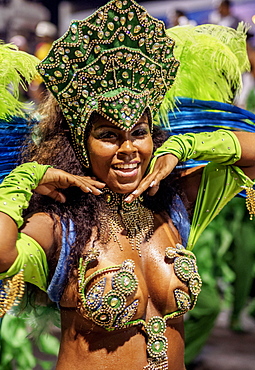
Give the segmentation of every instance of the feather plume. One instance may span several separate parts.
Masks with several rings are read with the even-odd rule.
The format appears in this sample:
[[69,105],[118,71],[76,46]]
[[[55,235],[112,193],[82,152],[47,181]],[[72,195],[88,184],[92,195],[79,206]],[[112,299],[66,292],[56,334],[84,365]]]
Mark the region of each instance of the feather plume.
[[248,28],[244,23],[240,23],[237,30],[227,27],[209,24],[194,27],[190,26],[174,27],[167,30],[167,35],[175,40],[175,57],[180,60],[180,65],[176,80],[172,87],[167,93],[160,110],[163,120],[167,121],[167,112],[175,107],[175,97],[185,97],[194,99],[211,100],[227,103],[232,103],[235,96],[242,86],[241,74],[245,71],[249,70],[250,66],[246,50],[246,33]]
[[36,57],[20,50],[13,44],[5,44],[0,41],[0,117],[2,119],[6,119],[10,116],[16,115],[24,118],[26,107],[23,103],[19,101],[19,87],[22,86],[26,90],[26,84],[31,82],[37,74],[36,68],[35,68],[39,61]]

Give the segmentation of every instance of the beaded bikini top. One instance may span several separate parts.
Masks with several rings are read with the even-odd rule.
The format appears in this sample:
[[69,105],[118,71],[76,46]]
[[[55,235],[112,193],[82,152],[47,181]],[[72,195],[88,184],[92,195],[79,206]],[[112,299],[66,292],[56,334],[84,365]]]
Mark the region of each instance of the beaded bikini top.
[[[180,289],[174,289],[174,295],[177,306],[177,310],[167,314],[163,317],[158,316],[154,316],[147,322],[143,319],[133,319],[137,311],[139,303],[139,299],[135,299],[127,305],[127,300],[134,296],[138,288],[139,281],[135,273],[135,264],[133,260],[129,259],[124,260],[122,264],[116,265],[98,270],[86,278],[85,276],[87,268],[90,262],[96,261],[99,256],[99,251],[93,249],[80,259],[78,274],[78,290],[80,303],[78,308],[83,317],[91,320],[96,324],[104,328],[109,331],[120,329],[136,325],[142,325],[145,329],[148,339],[147,344],[148,364],[144,369],[148,370],[159,369],[168,369],[167,352],[167,339],[165,335],[166,321],[182,315],[195,306],[198,294],[200,293],[202,282],[197,270],[196,259],[195,255],[191,252],[186,250],[179,242],[175,247],[167,247],[165,251],[166,263],[173,263],[174,271],[177,277],[188,286],[189,294]],[[106,293],[106,273],[113,273],[111,280],[111,289]]]

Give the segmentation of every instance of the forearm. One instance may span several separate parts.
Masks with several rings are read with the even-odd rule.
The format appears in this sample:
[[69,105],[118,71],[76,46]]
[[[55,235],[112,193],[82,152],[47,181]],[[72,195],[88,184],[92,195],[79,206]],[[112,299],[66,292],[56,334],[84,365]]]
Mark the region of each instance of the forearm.
[[190,133],[182,135],[172,135],[161,147],[156,150],[155,155],[156,158],[162,155],[169,154],[175,155],[180,161],[186,161],[190,159],[212,161],[223,164],[235,164],[241,157],[241,146],[237,137],[233,132],[225,130],[219,130],[212,132],[206,132],[194,134]]

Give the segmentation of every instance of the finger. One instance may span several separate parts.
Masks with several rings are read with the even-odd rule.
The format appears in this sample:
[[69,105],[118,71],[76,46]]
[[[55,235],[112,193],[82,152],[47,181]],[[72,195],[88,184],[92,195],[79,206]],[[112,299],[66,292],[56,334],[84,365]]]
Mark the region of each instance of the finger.
[[105,187],[106,185],[107,184],[97,181],[94,183],[94,186],[101,189]]
[[[89,192],[95,194],[93,195],[98,195],[102,194],[102,191],[95,186],[90,183],[88,185],[88,182],[83,182],[77,181],[76,183],[71,186],[76,186],[80,188],[83,192],[87,193]],[[101,183],[100,187],[101,189],[106,185]]]
[[149,195],[155,195],[158,190],[159,186],[161,180],[165,178],[169,173],[168,168],[167,170],[159,164],[156,163],[155,167],[153,172],[145,177],[140,183],[138,186],[125,200],[127,203],[131,203],[133,201],[149,188],[152,189],[153,187],[153,190],[149,190]]
[[55,189],[52,190],[45,188],[44,187],[43,192],[41,188],[40,194],[45,195],[52,198],[52,199],[61,203],[65,203],[66,202],[66,198],[64,194],[59,191]]
[[57,192],[55,192],[55,197],[53,197],[54,200],[60,202],[60,203],[64,203],[66,202],[66,198],[64,194],[60,192],[55,191]]
[[85,177],[81,177],[77,176],[76,179],[75,184],[74,182],[73,186],[78,186],[82,191],[87,192],[91,192],[96,195],[98,195],[102,193],[100,189],[102,189],[107,185],[104,183],[96,180],[92,180],[92,178]]
[[89,184],[95,186],[93,187],[101,188],[101,189],[105,187],[106,185],[106,184],[100,181],[87,177],[81,178],[82,177],[77,177],[77,180],[87,184],[88,186]]
[[138,186],[124,201],[128,203],[130,203],[135,199],[141,195],[150,185],[154,179],[154,175],[150,174],[151,175],[148,175],[142,180]]
[[93,184],[95,183],[89,184],[87,182],[87,186],[89,189],[89,191],[96,195],[102,194],[101,188],[102,190],[106,185],[107,184],[101,183],[97,183]]
[[101,190],[96,188],[97,187],[92,186],[88,187],[90,186],[87,186],[87,191],[84,192],[89,192],[95,195],[99,195],[103,193],[102,192]]
[[150,196],[154,196],[157,192],[159,188],[159,185],[155,185],[157,186],[150,187],[148,191],[148,195]]

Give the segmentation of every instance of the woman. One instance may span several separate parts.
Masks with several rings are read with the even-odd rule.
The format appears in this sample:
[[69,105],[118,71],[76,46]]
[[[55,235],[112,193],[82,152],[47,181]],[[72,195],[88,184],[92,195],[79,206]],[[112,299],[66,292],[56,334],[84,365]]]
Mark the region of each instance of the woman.
[[[67,33],[55,42],[47,58],[40,64],[38,69],[52,94],[42,106],[42,120],[33,132],[38,135],[36,144],[29,143],[24,154],[24,163],[6,177],[1,188],[0,226],[4,236],[0,246],[0,278],[6,279],[2,309],[3,313],[9,309],[14,300],[23,296],[24,282],[31,283],[47,293],[51,301],[56,302],[60,309],[62,337],[57,369],[162,369],[183,370],[183,314],[194,307],[201,285],[194,254],[190,251],[201,232],[227,202],[244,186],[252,186],[255,175],[254,159],[255,155],[254,134],[221,130],[209,134],[205,133],[173,136],[162,145],[162,134],[152,125],[164,95],[173,82],[178,65],[172,54],[173,42],[165,34],[163,24],[148,15],[144,9],[132,0],[113,0],[84,21],[73,21]],[[178,161],[185,161],[190,158],[211,160],[210,165],[185,172],[175,170]],[[22,211],[30,202],[24,222]],[[253,203],[249,202],[249,209],[254,212]],[[189,231],[189,217],[192,222]]]

